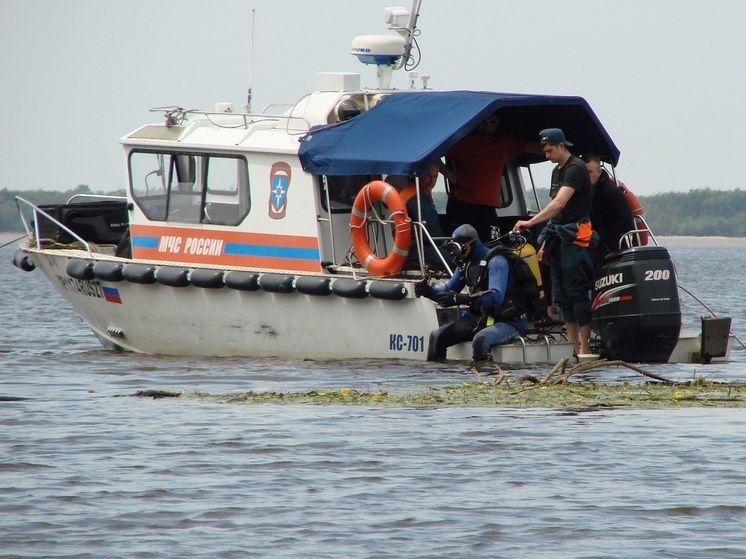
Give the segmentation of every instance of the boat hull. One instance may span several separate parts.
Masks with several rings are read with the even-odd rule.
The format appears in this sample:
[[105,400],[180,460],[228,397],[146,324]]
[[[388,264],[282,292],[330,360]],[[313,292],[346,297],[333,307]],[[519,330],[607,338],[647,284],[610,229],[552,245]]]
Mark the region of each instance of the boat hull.
[[[169,263],[123,259],[101,254],[92,259],[85,251],[22,248],[17,255],[21,269],[31,272],[38,268],[90,328],[105,348],[149,354],[188,356],[212,356],[277,357],[301,359],[385,359],[426,360],[429,333],[440,325],[434,303],[426,299],[414,297],[412,283],[371,281],[335,276],[293,276],[266,271],[226,270],[215,268],[178,268]],[[560,333],[548,335],[534,335],[491,349],[494,362],[508,364],[552,364],[573,355],[573,345]],[[702,332],[682,332],[668,361],[674,363],[702,363]],[[462,343],[448,349],[448,360],[471,360],[471,343]],[[722,354],[715,355],[713,362],[727,361],[735,337],[728,335]]]
[[[281,289],[281,281],[255,290],[226,287],[217,288],[165,285],[158,282],[108,281],[70,277],[68,267],[73,251],[29,252],[30,259],[104,343],[129,351],[156,354],[218,356],[277,356],[314,359],[361,358],[400,358],[425,360],[429,333],[437,326],[436,312],[431,302],[408,293],[400,300],[377,299],[369,295],[360,298],[352,291],[349,296],[327,295],[311,295],[298,292],[272,292],[267,289]],[[85,262],[82,252],[74,258]]]
[[[27,260],[42,272],[107,348],[141,353],[186,356],[245,356],[308,359],[392,359],[425,360],[430,332],[439,326],[435,305],[428,299],[415,297],[411,282],[355,279],[348,277],[279,274],[271,271],[220,270],[207,267],[178,269],[171,263],[131,260],[102,255],[91,258],[85,251],[25,249]],[[540,336],[493,348],[493,358],[500,363],[552,363],[572,353],[572,345],[561,336],[548,337]],[[448,359],[471,360],[471,348],[468,342],[449,349]],[[198,287],[187,280],[191,276],[200,278]],[[218,284],[214,279],[218,274],[225,278]]]
[[692,331],[682,331],[680,335],[676,346],[669,359],[669,363],[724,363],[729,361],[732,348],[736,337],[731,333],[727,333],[723,353],[709,359],[702,354],[702,332]]

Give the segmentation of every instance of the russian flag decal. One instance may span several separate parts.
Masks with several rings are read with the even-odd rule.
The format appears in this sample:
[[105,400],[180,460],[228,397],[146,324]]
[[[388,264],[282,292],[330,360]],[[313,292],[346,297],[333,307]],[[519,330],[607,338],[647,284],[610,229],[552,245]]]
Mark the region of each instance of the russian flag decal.
[[104,297],[107,302],[117,303],[118,304],[122,304],[122,301],[118,289],[110,287],[102,286]]

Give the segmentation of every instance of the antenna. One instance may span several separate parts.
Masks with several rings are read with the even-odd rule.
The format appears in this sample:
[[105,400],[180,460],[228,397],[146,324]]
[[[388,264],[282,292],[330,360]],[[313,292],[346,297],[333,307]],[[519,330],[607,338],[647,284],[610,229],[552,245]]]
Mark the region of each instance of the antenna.
[[249,75],[249,82],[247,96],[247,101],[245,109],[248,114],[252,112],[251,108],[252,96],[253,66],[254,43],[255,33],[255,9],[252,9],[252,20],[251,35],[250,52]]
[[[391,17],[391,15],[396,15],[397,8],[390,8],[386,10],[394,10],[393,14],[387,13],[385,17],[391,18],[390,22],[389,28],[397,32],[405,41],[403,47],[402,56],[393,69],[396,70],[400,69],[406,65],[409,59],[415,34],[417,22],[421,5],[421,0],[413,0],[406,27],[400,27],[397,23],[396,19]],[[404,14],[400,12],[401,16]]]

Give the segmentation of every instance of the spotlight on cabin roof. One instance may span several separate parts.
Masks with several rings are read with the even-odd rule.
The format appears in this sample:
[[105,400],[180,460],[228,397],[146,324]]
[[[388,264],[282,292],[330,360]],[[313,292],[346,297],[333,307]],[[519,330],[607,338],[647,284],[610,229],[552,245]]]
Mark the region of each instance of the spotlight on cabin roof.
[[339,121],[347,121],[361,114],[361,109],[355,101],[349,98],[340,101],[335,108],[336,114]]

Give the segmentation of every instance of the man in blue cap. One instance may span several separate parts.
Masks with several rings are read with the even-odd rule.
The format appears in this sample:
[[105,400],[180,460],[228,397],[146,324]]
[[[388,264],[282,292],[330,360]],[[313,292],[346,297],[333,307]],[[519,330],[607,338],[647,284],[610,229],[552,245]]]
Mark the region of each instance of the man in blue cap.
[[550,195],[552,199],[546,207],[528,220],[519,220],[514,227],[515,231],[525,230],[548,221],[537,240],[543,245],[538,254],[539,260],[548,258],[551,270],[553,303],[560,308],[569,340],[575,343],[575,354],[590,354],[591,314],[591,293],[593,277],[593,249],[598,241],[598,234],[593,231],[590,220],[592,196],[589,174],[584,162],[567,150],[574,145],[566,139],[563,131],[558,128],[547,128],[539,133],[540,146],[546,158],[556,164],[552,172]]
[[[468,306],[468,312],[463,312],[459,319],[436,329],[430,335],[427,359],[431,361],[442,361],[446,359],[447,348],[465,341],[471,341],[474,362],[491,360],[491,346],[507,343],[526,333],[527,323],[524,316],[527,310],[516,288],[516,276],[506,256],[488,248],[480,241],[476,228],[464,223],[455,230],[450,241],[446,247],[453,257],[458,267],[451,278],[445,284],[433,287],[424,280],[415,287],[416,296],[424,296],[439,303],[443,307],[462,305]],[[460,292],[468,286],[467,293]]]

